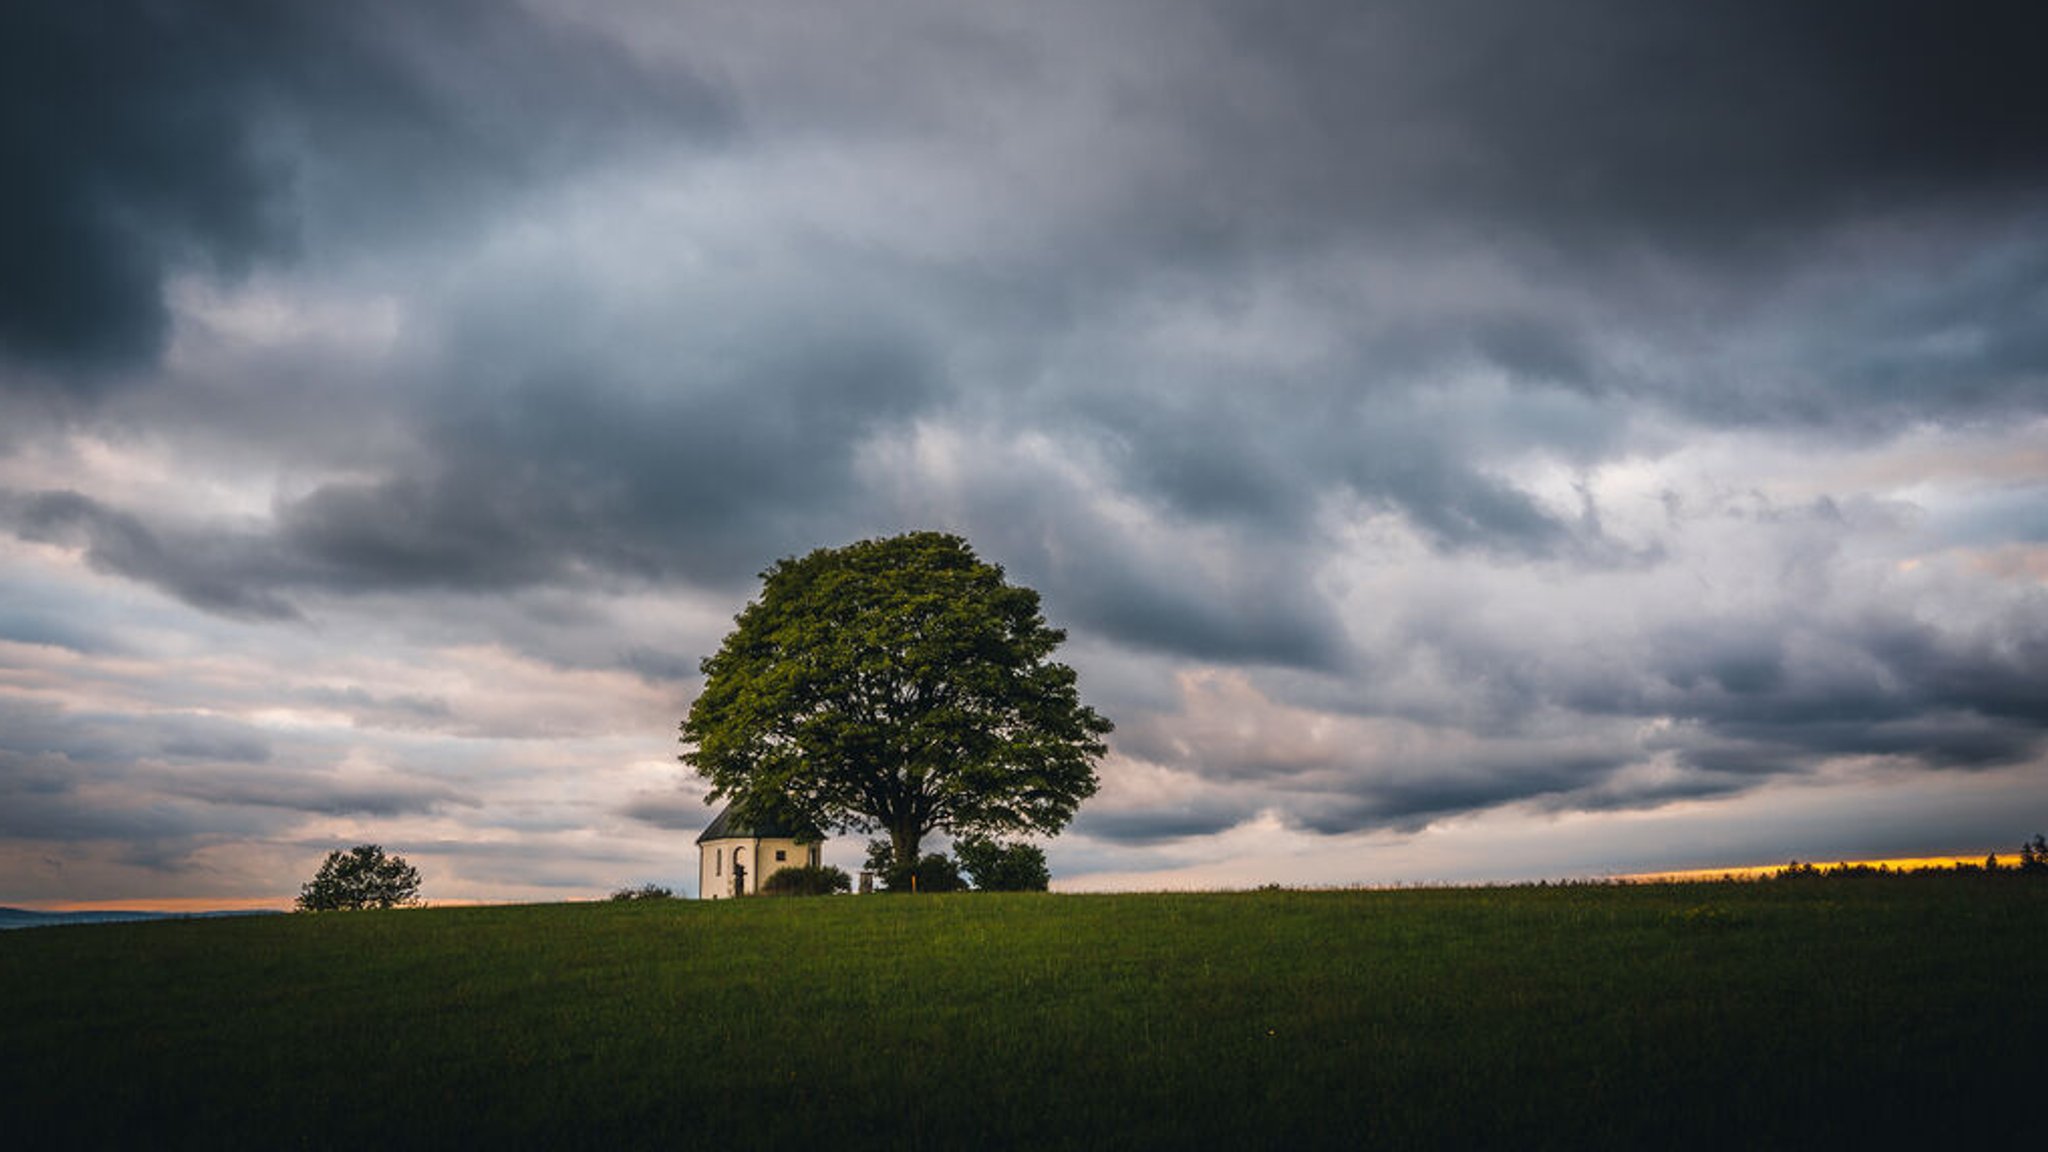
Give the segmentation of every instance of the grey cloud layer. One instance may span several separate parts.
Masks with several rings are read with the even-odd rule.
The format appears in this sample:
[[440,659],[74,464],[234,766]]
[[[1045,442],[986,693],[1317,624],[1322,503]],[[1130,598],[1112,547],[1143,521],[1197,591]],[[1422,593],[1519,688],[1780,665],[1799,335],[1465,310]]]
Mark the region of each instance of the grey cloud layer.
[[[250,3],[23,3],[0,17],[1,145],[29,159],[0,202],[0,464],[46,440],[183,454],[271,493],[221,510],[204,484],[148,502],[101,476],[0,479],[0,530],[211,615],[282,633],[372,613],[388,626],[686,685],[696,654],[593,609],[573,644],[562,606],[651,591],[741,598],[775,556],[913,525],[956,528],[1045,594],[1121,704],[1118,751],[1203,786],[1152,811],[1102,807],[1079,826],[1102,841],[1141,844],[1220,832],[1265,811],[1317,833],[1400,827],[1507,803],[1593,810],[1731,793],[1856,757],[1930,770],[1990,770],[2038,760],[2048,728],[2048,625],[2041,602],[1974,559],[1909,600],[1864,570],[2044,540],[2039,472],[1926,531],[1826,499],[1764,509],[1736,533],[1714,487],[1602,495],[1598,476],[1714,436],[1830,459],[1937,427],[1977,436],[2048,417],[2048,107],[2033,56],[2048,23],[2031,5],[1560,3],[1039,4],[1002,17],[923,1],[872,6],[532,5],[440,0],[368,10]],[[162,786],[182,804],[417,812],[453,795],[353,796],[332,779],[295,791],[257,734],[187,733],[145,754],[215,766]],[[90,598],[40,590],[31,614],[0,605],[0,640],[102,652]],[[320,701],[381,732],[434,732],[446,701],[369,690]],[[644,797],[619,804],[653,824],[688,822],[695,809]],[[318,305],[339,318],[316,337],[264,319]],[[1190,670],[1242,676],[1243,692],[1177,687]],[[1777,572],[1705,605],[1692,584]],[[1377,547],[1422,575],[1395,581],[1357,560]],[[1626,620],[1587,602],[1594,581],[1634,605]]]
[[234,838],[273,835],[307,814],[391,816],[474,802],[448,786],[419,776],[387,773],[371,778],[341,778],[314,753],[278,759],[265,732],[245,725],[190,715],[79,714],[0,700],[0,836],[57,845],[97,840],[124,844],[131,863],[173,869],[185,866],[195,849]]
[[619,48],[539,21],[516,8],[447,0],[346,12],[317,5],[218,2],[126,3],[119,0],[49,3],[10,4],[0,26],[0,97],[17,110],[0,129],[14,168],[0,206],[0,347],[18,359],[4,380],[17,386],[47,377],[33,368],[53,367],[72,385],[104,382],[103,370],[142,367],[162,349],[169,321],[163,281],[180,268],[230,276],[343,235],[442,232],[511,191],[597,153],[650,120],[666,131],[712,130],[725,116],[708,89],[676,73],[648,74]]

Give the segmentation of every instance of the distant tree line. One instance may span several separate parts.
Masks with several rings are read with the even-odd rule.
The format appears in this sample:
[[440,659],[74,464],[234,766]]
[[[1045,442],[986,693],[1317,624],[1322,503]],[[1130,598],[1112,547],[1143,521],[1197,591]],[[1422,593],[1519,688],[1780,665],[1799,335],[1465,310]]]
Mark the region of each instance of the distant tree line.
[[1949,867],[1893,868],[1884,864],[1841,863],[1825,866],[1795,860],[1770,875],[1776,879],[1796,879],[1812,877],[1869,876],[1935,873],[1988,874],[2008,873],[2019,875],[2048,876],[2048,836],[2037,834],[2021,845],[2016,863],[2009,865],[2002,862],[1996,853],[1987,855],[1983,862],[1959,861]]

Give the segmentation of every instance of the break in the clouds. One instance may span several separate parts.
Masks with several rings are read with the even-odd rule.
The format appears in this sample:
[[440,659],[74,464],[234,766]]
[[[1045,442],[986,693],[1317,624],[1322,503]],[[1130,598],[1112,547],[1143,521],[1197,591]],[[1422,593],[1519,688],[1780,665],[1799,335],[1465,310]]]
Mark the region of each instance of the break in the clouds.
[[295,4],[31,1],[0,14],[0,139],[13,159],[0,219],[0,901],[286,898],[328,847],[367,838],[410,854],[438,899],[583,896],[650,879],[688,888],[703,790],[672,759],[697,667],[775,558],[913,526],[953,529],[1042,594],[1091,702],[1118,722],[1101,792],[1051,850],[1060,881],[1079,887],[1509,877],[1740,863],[1798,855],[1992,850],[2048,824],[2048,94],[2032,75],[2044,21],[2028,5],[1560,3],[854,4]]

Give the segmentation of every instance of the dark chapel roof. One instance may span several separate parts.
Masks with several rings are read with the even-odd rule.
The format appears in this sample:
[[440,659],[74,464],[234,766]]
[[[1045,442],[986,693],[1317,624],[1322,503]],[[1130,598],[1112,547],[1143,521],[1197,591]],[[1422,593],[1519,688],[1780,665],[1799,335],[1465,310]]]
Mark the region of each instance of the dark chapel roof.
[[793,839],[804,842],[813,839],[794,827],[773,820],[759,821],[747,821],[737,814],[733,805],[728,804],[713,820],[695,841],[699,844],[719,839]]

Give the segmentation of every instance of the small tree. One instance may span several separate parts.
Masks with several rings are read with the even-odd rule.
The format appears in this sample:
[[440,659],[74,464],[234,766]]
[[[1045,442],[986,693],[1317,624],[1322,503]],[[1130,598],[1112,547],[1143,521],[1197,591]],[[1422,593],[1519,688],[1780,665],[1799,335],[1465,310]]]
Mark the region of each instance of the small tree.
[[985,837],[967,836],[955,841],[955,852],[962,868],[971,875],[975,888],[982,891],[1045,891],[1049,888],[1050,875],[1043,849],[1028,842],[1001,843]]
[[2019,871],[2030,874],[2048,872],[2048,838],[2037,833],[2031,840],[2023,843],[2019,855]]
[[851,881],[846,872],[839,868],[827,865],[805,865],[783,868],[771,874],[761,888],[762,894],[794,896],[825,895],[851,891]]
[[363,844],[346,851],[331,851],[312,880],[303,886],[295,904],[298,911],[315,912],[340,910],[381,909],[419,904],[420,874],[400,856],[386,855],[380,845]]

